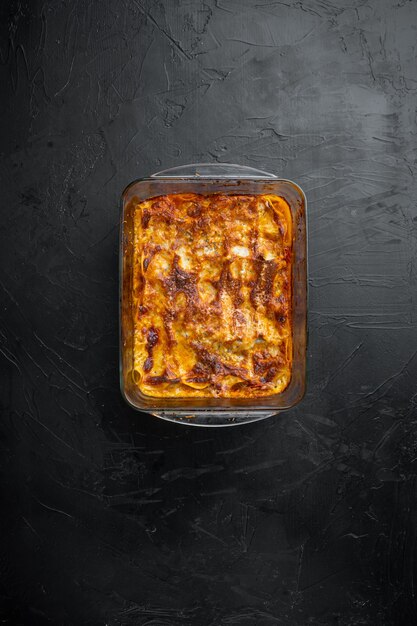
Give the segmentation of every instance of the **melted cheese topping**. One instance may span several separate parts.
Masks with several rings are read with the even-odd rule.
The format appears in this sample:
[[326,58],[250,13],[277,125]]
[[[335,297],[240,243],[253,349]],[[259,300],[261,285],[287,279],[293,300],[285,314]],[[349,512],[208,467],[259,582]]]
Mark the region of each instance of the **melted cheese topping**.
[[290,207],[283,198],[272,195],[220,195],[172,194],[143,201],[135,207],[134,222],[133,314],[134,318],[134,380],[144,394],[156,397],[260,397],[282,392],[290,382],[292,358],[291,279],[292,224]]

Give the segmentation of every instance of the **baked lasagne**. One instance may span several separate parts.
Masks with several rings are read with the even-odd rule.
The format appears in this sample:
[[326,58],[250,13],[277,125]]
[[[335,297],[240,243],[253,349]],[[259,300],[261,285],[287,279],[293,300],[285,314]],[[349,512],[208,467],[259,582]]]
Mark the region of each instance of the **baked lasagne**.
[[133,294],[134,339],[133,352],[134,364],[133,377],[142,394],[156,397],[206,397],[249,398],[266,396],[283,392],[291,379],[292,347],[291,287],[292,281],[292,224],[290,207],[283,198],[275,195],[201,195],[190,193],[160,196],[138,203],[134,211]]

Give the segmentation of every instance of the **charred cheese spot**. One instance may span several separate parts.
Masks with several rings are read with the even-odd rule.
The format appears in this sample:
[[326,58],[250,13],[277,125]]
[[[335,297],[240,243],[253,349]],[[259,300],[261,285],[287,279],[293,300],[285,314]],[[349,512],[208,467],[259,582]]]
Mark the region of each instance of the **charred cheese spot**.
[[137,203],[134,224],[134,240],[135,260],[133,266],[134,369],[132,373],[134,382],[144,394],[162,397],[260,397],[279,393],[285,389],[291,378],[292,352],[291,282],[292,258],[292,228],[290,207],[284,199],[273,195],[246,196],[219,194],[204,196],[193,194],[172,194]]

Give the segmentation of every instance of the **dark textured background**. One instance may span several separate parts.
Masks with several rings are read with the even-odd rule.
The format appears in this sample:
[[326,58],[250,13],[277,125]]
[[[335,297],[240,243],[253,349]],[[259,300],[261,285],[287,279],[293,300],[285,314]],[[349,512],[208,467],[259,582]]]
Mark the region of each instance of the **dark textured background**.
[[[417,1],[305,0],[276,2],[263,0],[67,0],[3,0],[1,7],[1,308],[1,424],[2,508],[0,518],[1,623],[9,625],[206,626],[333,625],[406,626],[416,624],[417,458],[417,212],[416,203]],[[118,201],[126,183],[159,169],[188,162],[219,160],[258,166],[295,180],[305,189],[309,200],[310,330],[308,394],[298,408],[264,422],[231,429],[194,429],[165,423],[130,410],[121,399],[118,384]]]

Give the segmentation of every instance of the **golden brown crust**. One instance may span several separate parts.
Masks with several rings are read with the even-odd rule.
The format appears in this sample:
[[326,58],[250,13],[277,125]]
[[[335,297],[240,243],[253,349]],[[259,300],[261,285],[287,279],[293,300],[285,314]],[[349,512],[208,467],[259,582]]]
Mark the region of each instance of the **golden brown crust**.
[[260,397],[282,392],[291,379],[292,351],[291,289],[292,227],[290,207],[283,198],[272,195],[221,195],[173,194],[144,201],[135,206],[134,225],[133,310],[134,324],[134,379],[143,394],[161,397]]

